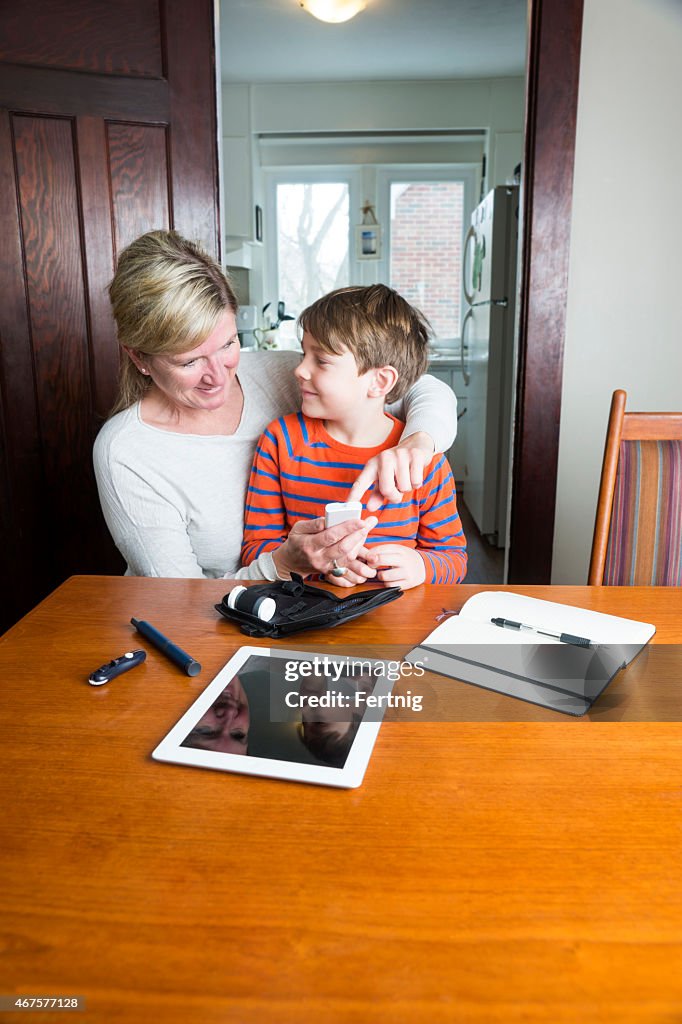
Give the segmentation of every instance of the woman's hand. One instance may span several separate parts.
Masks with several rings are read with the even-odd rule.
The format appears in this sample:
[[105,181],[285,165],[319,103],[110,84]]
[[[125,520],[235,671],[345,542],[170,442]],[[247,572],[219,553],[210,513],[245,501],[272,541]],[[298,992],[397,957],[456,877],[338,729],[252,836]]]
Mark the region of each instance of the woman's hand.
[[[376,570],[357,558],[358,551],[363,547],[368,533],[377,523],[376,516],[363,520],[347,521],[325,529],[324,518],[300,521],[294,524],[285,542],[271,553],[279,578],[290,578],[292,571],[304,576],[317,572],[324,575],[329,573],[335,559],[339,567],[348,567],[348,586],[376,576]],[[337,583],[347,577],[335,577],[333,581]]]
[[367,500],[366,507],[368,511],[375,511],[384,504],[400,501],[403,494],[419,487],[423,482],[425,468],[430,464],[434,455],[434,445],[430,435],[418,431],[400,442],[396,447],[383,451],[370,459],[353,484],[346,500],[351,501],[359,501],[371,485],[376,481],[376,487]]
[[342,588],[349,588],[357,585],[366,583],[369,579],[373,579],[376,574],[376,570],[370,567],[363,561],[356,559],[351,561],[350,565],[355,566],[356,571],[349,567],[347,572],[342,576],[335,576],[330,573],[324,576],[324,580],[329,583]]
[[388,544],[375,547],[362,549],[358,554],[366,561],[368,565],[373,567],[382,566],[381,570],[376,573],[376,579],[388,586],[398,586],[405,590],[417,586],[425,581],[426,573],[424,561],[416,550],[402,545],[394,544]]

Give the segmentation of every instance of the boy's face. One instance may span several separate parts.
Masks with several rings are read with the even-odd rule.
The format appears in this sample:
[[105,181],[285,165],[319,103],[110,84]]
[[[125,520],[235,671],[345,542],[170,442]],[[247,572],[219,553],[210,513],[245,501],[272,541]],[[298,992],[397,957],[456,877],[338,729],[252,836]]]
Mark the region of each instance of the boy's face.
[[374,373],[371,369],[360,376],[354,355],[347,349],[340,355],[331,354],[320,347],[311,334],[305,331],[302,338],[303,359],[294,372],[301,389],[303,413],[312,418],[334,421],[344,420],[358,410],[359,403],[366,402],[373,381]]

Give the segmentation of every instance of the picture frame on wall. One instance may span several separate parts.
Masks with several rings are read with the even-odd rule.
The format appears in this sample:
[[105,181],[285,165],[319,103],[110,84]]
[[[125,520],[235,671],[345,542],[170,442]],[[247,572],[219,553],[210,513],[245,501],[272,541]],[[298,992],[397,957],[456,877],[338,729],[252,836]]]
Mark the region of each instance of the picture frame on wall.
[[356,260],[377,260],[381,258],[381,250],[382,238],[381,225],[369,223],[356,226]]

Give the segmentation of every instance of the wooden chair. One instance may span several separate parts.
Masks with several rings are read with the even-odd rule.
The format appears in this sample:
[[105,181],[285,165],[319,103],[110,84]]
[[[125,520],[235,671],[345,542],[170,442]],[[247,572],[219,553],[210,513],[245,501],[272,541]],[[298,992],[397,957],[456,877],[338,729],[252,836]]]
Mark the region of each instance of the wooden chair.
[[616,390],[613,394],[606,439],[588,581],[589,585],[682,585],[682,413],[655,413],[625,412],[626,391]]

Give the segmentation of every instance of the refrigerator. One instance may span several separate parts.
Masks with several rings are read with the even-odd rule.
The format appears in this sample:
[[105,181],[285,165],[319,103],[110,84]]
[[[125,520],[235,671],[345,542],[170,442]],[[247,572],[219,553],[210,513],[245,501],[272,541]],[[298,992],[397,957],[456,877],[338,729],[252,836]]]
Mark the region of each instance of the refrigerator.
[[463,290],[466,307],[462,323],[462,367],[466,397],[466,426],[464,444],[463,498],[481,534],[498,547],[506,547],[509,497],[509,471],[515,384],[515,314],[519,203],[519,186],[498,186],[490,191],[473,212],[463,254]]

